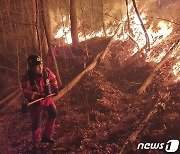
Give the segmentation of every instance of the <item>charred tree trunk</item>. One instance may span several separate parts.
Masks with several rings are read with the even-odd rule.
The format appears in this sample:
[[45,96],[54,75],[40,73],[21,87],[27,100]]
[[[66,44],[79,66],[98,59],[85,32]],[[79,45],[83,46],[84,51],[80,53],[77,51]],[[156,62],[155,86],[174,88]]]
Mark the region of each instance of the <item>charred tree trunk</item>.
[[42,11],[42,19],[43,23],[46,36],[48,47],[51,54],[52,59],[56,73],[57,81],[60,88],[62,85],[62,84],[58,68],[57,62],[51,45],[50,35],[46,24],[46,20],[44,10],[44,5],[43,0],[40,0]]
[[156,74],[156,73],[162,66],[162,65],[166,63],[170,57],[170,56],[174,50],[172,49],[176,48],[179,42],[179,39],[170,49],[168,53],[167,52],[166,56],[164,56],[162,60],[160,61],[162,62],[159,62],[152,72],[141,87],[140,88],[138,91],[138,94],[141,94],[146,91],[146,89],[149,85],[149,83],[150,85],[153,79]]
[[76,4],[76,0],[70,0],[70,13],[71,27],[71,33],[72,41],[72,45],[75,46],[78,44],[79,40],[78,39],[77,24],[77,19]]
[[146,40],[146,47],[149,51],[150,49],[150,43],[148,35],[143,23],[138,10],[136,4],[135,0],[132,0],[134,8],[135,8],[135,11],[141,24],[143,30],[145,34]]

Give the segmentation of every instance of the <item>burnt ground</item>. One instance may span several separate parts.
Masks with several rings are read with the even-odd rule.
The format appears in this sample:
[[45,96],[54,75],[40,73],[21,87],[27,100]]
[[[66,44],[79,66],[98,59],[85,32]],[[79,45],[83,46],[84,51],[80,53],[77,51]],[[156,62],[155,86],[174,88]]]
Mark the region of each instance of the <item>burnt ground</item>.
[[[122,51],[131,50],[134,45],[129,42],[124,43],[120,42],[116,42],[112,47],[111,50],[106,57],[104,62],[98,66],[92,71],[85,75],[85,77],[67,94],[60,101],[56,103],[58,113],[54,137],[56,141],[56,146],[60,151],[50,153],[119,153],[126,140],[137,128],[151,110],[157,101],[163,101],[166,105],[165,109],[159,109],[157,114],[154,115],[147,123],[145,127],[138,137],[136,141],[133,145],[129,145],[125,153],[165,153],[164,150],[137,150],[138,143],[155,142],[166,142],[170,139],[180,139],[180,120],[179,116],[180,110],[180,104],[178,97],[180,91],[179,87],[179,83],[169,82],[169,84],[165,86],[165,81],[163,81],[163,75],[159,74],[148,88],[146,93],[141,96],[137,96],[137,91],[151,72],[153,65],[145,62],[143,58],[140,58],[129,66],[122,69],[123,62],[121,58],[126,55]],[[31,136],[31,127],[29,115],[21,112],[20,105],[22,101],[22,96],[20,92],[6,102],[9,102],[0,111],[0,149],[2,154],[11,153],[32,153]],[[71,51],[71,55],[59,55],[60,63],[59,62],[60,68],[64,68],[61,72],[64,83],[68,83],[71,79],[83,70],[84,64],[82,61],[84,54],[75,55],[72,53],[73,49],[65,49]],[[40,144],[39,152],[44,154],[50,152],[47,148],[43,148],[44,145]],[[166,101],[160,97],[163,92],[165,93],[169,93],[169,97]],[[46,116],[44,112],[42,119],[43,119],[42,125],[43,127]],[[89,59],[90,62],[96,54],[93,54]],[[103,49],[99,48],[96,52],[97,53]]]

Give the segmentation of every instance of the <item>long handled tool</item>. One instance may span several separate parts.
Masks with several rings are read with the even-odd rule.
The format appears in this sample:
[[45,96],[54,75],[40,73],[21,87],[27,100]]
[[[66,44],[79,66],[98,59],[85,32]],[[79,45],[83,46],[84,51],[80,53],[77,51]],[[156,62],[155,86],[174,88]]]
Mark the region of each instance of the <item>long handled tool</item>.
[[[37,102],[45,99],[43,96],[42,98],[40,98],[29,103],[28,102],[28,106],[29,106]],[[55,96],[55,93],[51,94],[45,97],[47,98],[53,96]]]

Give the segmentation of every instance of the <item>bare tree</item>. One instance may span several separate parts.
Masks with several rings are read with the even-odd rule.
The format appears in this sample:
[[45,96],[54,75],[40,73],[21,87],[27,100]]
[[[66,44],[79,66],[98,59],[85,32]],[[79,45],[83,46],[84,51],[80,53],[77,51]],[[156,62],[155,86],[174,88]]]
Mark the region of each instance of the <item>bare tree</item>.
[[71,33],[72,41],[72,45],[76,46],[78,44],[79,40],[78,39],[77,24],[77,19],[76,4],[76,0],[70,0],[70,13],[71,27]]
[[126,0],[126,7],[127,11],[126,9],[127,18],[128,26],[128,30],[129,34],[133,35],[132,34],[132,31],[130,27],[130,23],[129,14],[128,1],[129,0]]
[[146,40],[146,46],[149,51],[150,49],[150,43],[148,35],[144,25],[141,18],[138,10],[136,4],[135,0],[132,0],[135,11],[141,24],[143,30],[145,34]]
[[50,34],[48,28],[46,24],[46,19],[44,11],[44,5],[43,0],[40,0],[42,11],[42,19],[43,23],[46,36],[48,47],[51,54],[52,60],[55,68],[57,80],[59,86],[60,86],[61,88],[62,84],[58,68],[57,62],[52,48]]
[[103,30],[105,37],[107,37],[105,24],[104,13],[104,2],[105,1],[101,0],[102,10],[102,20],[103,26]]
[[37,13],[36,0],[32,0],[32,5],[33,19],[33,25],[34,23],[33,30],[33,44],[35,47],[38,46],[38,36],[37,21]]

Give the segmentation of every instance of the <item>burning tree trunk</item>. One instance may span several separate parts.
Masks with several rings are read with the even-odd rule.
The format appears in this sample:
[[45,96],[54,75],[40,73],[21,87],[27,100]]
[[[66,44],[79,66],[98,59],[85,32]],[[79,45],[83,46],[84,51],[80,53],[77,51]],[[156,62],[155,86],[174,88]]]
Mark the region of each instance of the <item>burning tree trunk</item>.
[[149,85],[149,83],[150,85],[153,79],[156,74],[156,73],[162,66],[162,65],[166,63],[170,57],[170,56],[174,50],[174,48],[176,48],[178,46],[179,40],[176,42],[175,43],[172,47],[171,47],[169,51],[166,55],[167,56],[164,56],[162,60],[160,61],[162,62],[159,62],[152,72],[141,87],[140,88],[138,91],[138,94],[143,94],[141,93],[145,92],[146,89]]
[[78,39],[77,24],[77,20],[76,5],[76,0],[70,0],[70,13],[71,27],[71,33],[72,41],[72,45],[76,46],[78,44],[79,40]]
[[43,0],[40,0],[42,11],[42,19],[43,23],[46,36],[48,47],[51,54],[51,55],[55,69],[56,73],[57,80],[58,82],[58,84],[61,88],[62,84],[58,68],[57,62],[52,48],[50,39],[50,35],[46,24],[46,20],[44,12],[44,5]]
[[141,24],[143,30],[145,34],[146,40],[146,46],[149,51],[150,49],[150,43],[148,35],[143,23],[141,17],[140,19],[140,15],[137,8],[135,0],[132,0],[134,8],[135,8],[135,11]]

